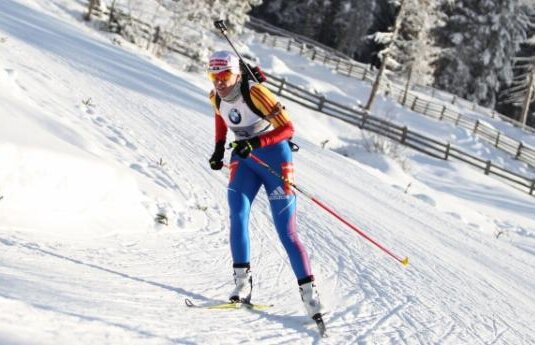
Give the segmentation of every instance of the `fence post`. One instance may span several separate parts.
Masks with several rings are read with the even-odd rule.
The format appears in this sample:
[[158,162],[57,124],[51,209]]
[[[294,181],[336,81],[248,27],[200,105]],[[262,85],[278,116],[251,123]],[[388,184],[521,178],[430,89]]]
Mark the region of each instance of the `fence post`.
[[363,129],[367,120],[368,116],[368,112],[365,112],[363,115],[362,122],[360,128]]
[[304,49],[305,45],[305,43],[302,43],[301,45],[300,52],[300,56],[304,55],[303,54]]
[[319,98],[318,110],[321,111],[323,108],[325,101],[325,97],[324,95],[320,95]]
[[327,59],[328,61],[329,55],[327,54],[325,54],[323,64],[326,65],[327,63]]
[[456,119],[455,124],[457,127],[462,116],[461,113],[458,113],[457,119]]
[[520,142],[518,147],[516,155],[515,154],[515,159],[518,159],[520,157],[522,148],[523,148],[523,144],[524,143]]
[[535,178],[532,182],[531,187],[529,193],[531,195],[532,195],[535,189]]
[[351,76],[352,71],[353,67],[353,65],[354,64],[350,63],[348,72],[348,76]]
[[368,69],[365,68],[364,71],[362,78],[362,80],[365,80],[367,75]]
[[407,137],[408,131],[408,127],[406,126],[404,126],[402,130],[401,143],[404,144],[405,144]]
[[262,40],[262,43],[265,44],[267,40],[267,33],[264,33]]
[[447,160],[448,160],[451,146],[451,143],[449,142],[447,142],[446,148],[445,155],[444,159]]
[[277,92],[277,95],[281,95],[283,90],[286,83],[286,78],[283,78],[281,81],[281,83]]
[[429,103],[428,101],[425,105],[423,112],[424,115],[427,115],[428,105],[429,107]]
[[287,50],[289,53],[291,50],[291,46],[292,40],[291,37],[288,41]]
[[418,100],[418,97],[416,96],[412,104],[410,109],[413,111],[414,111],[416,104]]
[[455,94],[452,99],[451,104],[455,104],[456,98]]
[[446,106],[443,106],[439,117],[439,121],[442,121],[446,110]]
[[314,46],[313,49],[313,54],[311,58],[312,61],[314,61],[316,56],[317,52]]
[[485,175],[489,175],[492,164],[491,160],[488,160],[486,164],[485,171]]
[[501,132],[498,132],[496,139],[495,146],[496,147],[498,148],[500,139]]
[[474,128],[473,133],[476,134],[479,126],[479,119],[477,119],[475,123],[475,124]]
[[339,69],[339,67],[341,60],[339,57],[335,67],[335,71],[338,71]]

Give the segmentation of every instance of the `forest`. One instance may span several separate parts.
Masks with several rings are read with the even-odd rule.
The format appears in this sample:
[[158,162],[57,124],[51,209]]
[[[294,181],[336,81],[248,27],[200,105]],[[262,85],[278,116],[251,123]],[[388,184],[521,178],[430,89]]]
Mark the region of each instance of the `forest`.
[[[535,10],[533,2],[516,0],[264,0],[262,4],[252,9],[253,16],[295,33],[309,37],[344,53],[358,61],[380,67],[387,51],[386,69],[404,78],[410,76],[420,84],[428,85],[496,110],[517,120],[521,120],[523,103],[532,89],[534,56],[533,42]],[[534,107],[532,106],[526,119],[528,125],[535,126]],[[399,28],[393,36],[396,24]]]

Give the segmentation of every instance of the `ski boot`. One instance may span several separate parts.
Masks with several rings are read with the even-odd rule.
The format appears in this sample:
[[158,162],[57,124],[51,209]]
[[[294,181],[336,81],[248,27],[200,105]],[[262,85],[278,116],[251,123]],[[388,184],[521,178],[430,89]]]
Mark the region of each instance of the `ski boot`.
[[308,315],[315,321],[318,328],[319,332],[322,337],[326,337],[326,327],[322,315],[322,306],[320,301],[318,292],[313,280],[308,281],[299,285],[299,289],[301,296],[303,302]]
[[239,302],[250,303],[252,290],[252,275],[249,267],[237,268],[236,266],[234,269],[234,274],[235,288],[231,293],[229,298],[231,302],[237,303]]

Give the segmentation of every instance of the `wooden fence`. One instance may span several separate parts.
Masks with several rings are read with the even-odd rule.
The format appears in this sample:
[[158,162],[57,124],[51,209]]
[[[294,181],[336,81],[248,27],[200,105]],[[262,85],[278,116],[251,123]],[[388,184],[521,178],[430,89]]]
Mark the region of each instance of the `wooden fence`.
[[153,26],[127,14],[127,10],[115,5],[115,7],[109,7],[103,11],[98,7],[94,10],[96,16],[105,16],[107,19],[107,29],[112,32],[119,34],[130,42],[139,46],[143,46],[148,49],[149,45],[159,45],[166,49],[190,58],[196,61],[199,57],[195,55],[189,47],[195,43],[191,42],[184,42],[183,38],[168,32],[162,32],[159,26]]
[[[411,130],[405,126],[400,126],[372,115],[360,109],[356,109],[327,99],[323,96],[312,93],[289,83],[284,79],[266,73],[268,79],[265,84],[276,94],[308,108],[339,119],[365,130],[371,131],[406,146],[433,157],[444,160],[455,159],[464,162],[482,170],[487,175],[492,175],[498,177],[512,186],[534,196],[535,186],[535,179],[530,179],[500,167],[490,161],[486,161],[462,151],[449,143],[444,143]],[[310,55],[313,60],[321,59],[325,65],[335,65],[338,71],[346,68],[347,75],[358,76],[363,80],[374,80],[373,72],[357,64],[348,66],[341,63],[327,54],[310,49],[303,43],[300,47],[304,56]],[[117,26],[116,32],[127,35],[124,25],[136,25],[138,31],[144,34],[143,39],[147,42],[156,42],[163,37],[159,30],[151,27],[150,25],[129,16],[125,19],[119,11],[106,13]],[[406,102],[417,111],[415,107],[422,107],[427,108],[426,113],[438,117],[454,119],[460,125],[470,126],[470,122],[445,107],[439,108],[434,104],[420,100],[417,95],[411,95]],[[516,157],[533,155],[533,151],[517,146],[511,139],[498,135],[495,145],[516,152]],[[165,42],[168,49],[196,60],[189,52],[187,45],[177,36],[166,34],[165,37],[172,37],[171,41]],[[484,123],[471,127],[476,132],[483,136],[492,137],[484,128]]]
[[[469,130],[475,129],[473,134],[488,142],[492,143],[495,147],[513,155],[517,159],[535,167],[535,149],[502,133],[484,122],[461,113],[454,104],[462,102],[467,103],[463,106],[471,105],[472,110],[487,110],[483,113],[488,114],[488,109],[477,106],[473,103],[453,97],[451,103],[429,99],[433,96],[426,96],[410,90],[404,98],[404,88],[384,77],[381,87],[387,96],[392,98],[404,106],[424,115],[443,121],[448,121],[456,125]],[[376,72],[366,65],[334,55],[329,52],[311,45],[307,42],[300,42],[292,38],[271,35],[263,33],[259,38],[262,43],[291,52],[295,52],[316,62],[321,63],[344,75],[373,83],[376,77]],[[521,127],[516,121],[492,111],[492,116],[499,116],[501,119]],[[530,133],[535,134],[535,129],[524,127]]]
[[268,77],[267,86],[279,96],[293,101],[305,107],[339,119],[365,130],[371,131],[406,146],[433,157],[444,160],[456,160],[461,161],[481,170],[487,175],[495,176],[514,187],[531,195],[535,193],[535,178],[531,179],[503,168],[489,160],[485,160],[465,152],[447,142],[442,142],[414,131],[405,126],[401,126],[372,115],[364,111],[343,105],[329,100],[322,96],[309,92],[289,83],[284,79],[265,73]]

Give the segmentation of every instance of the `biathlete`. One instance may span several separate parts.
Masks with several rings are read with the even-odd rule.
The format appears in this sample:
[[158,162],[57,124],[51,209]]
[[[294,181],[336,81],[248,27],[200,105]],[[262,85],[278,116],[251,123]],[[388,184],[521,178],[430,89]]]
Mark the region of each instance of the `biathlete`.
[[[252,202],[263,184],[269,199],[273,220],[280,239],[289,257],[292,268],[297,280],[301,296],[309,316],[314,318],[321,314],[321,306],[308,255],[297,234],[296,223],[296,196],[289,183],[284,181],[293,181],[292,151],[289,142],[294,133],[294,128],[286,111],[267,88],[242,76],[239,57],[228,51],[217,51],[209,58],[208,75],[214,87],[209,96],[215,111],[215,149],[209,161],[211,169],[220,170],[223,166],[226,138],[228,128],[234,133],[235,139],[230,146],[234,148],[232,152],[230,166],[230,179],[228,187],[228,201],[230,212],[230,242],[233,264],[235,287],[229,297],[232,302],[251,301],[252,279],[250,264],[249,216]],[[284,180],[276,176],[248,156],[252,153],[271,166]]]

